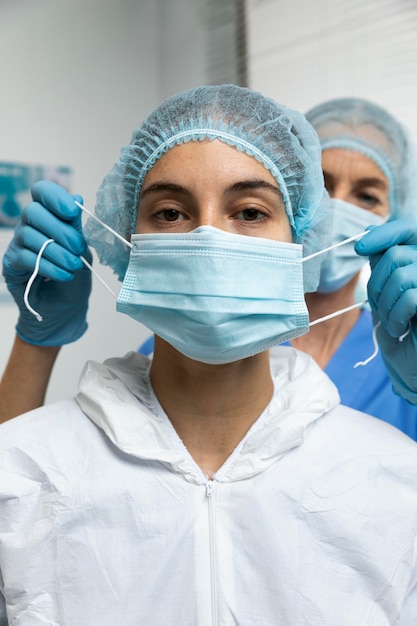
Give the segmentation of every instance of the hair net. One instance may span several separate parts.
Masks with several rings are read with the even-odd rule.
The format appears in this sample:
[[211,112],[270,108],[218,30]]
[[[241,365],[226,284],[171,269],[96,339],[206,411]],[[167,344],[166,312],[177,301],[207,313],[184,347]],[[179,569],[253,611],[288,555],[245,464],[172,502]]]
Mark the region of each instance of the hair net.
[[[179,93],[161,103],[133,133],[130,144],[122,148],[120,158],[107,175],[98,190],[95,212],[100,219],[127,239],[134,230],[140,191],[146,174],[160,157],[172,147],[190,141],[218,139],[254,157],[266,167],[276,179],[284,200],[295,242],[304,244],[304,256],[321,247],[325,231],[324,206],[327,200],[322,175],[320,146],[315,132],[302,114],[287,108],[256,92],[233,85],[199,87]],[[129,250],[90,218],[87,223],[85,233],[88,241],[96,250],[102,262],[112,267],[122,280],[129,260]],[[319,277],[314,264],[308,263],[307,290],[314,290]]]
[[306,116],[319,135],[322,151],[329,148],[340,148],[357,151],[372,159],[387,178],[390,186],[390,208],[391,220],[403,217],[417,217],[417,163],[414,143],[405,128],[385,109],[369,101],[358,98],[340,98],[327,101],[307,111]]

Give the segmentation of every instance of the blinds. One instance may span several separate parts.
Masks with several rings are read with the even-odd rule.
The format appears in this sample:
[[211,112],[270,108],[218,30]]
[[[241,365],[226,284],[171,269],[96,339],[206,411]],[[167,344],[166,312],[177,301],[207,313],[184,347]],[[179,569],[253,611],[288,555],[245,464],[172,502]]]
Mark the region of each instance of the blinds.
[[204,9],[204,27],[207,44],[207,50],[206,54],[207,66],[206,71],[210,84],[234,83],[243,86],[247,86],[246,29],[245,0],[205,0]]
[[295,0],[246,0],[247,46],[248,80],[249,86],[283,103],[303,111],[327,99],[344,96],[357,96],[367,98],[382,105],[399,118],[417,140],[417,0]]

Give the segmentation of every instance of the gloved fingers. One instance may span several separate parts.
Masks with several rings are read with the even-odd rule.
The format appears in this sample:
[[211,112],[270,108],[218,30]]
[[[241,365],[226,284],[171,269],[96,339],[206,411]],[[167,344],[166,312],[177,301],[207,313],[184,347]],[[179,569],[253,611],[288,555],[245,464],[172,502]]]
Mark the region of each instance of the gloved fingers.
[[[409,265],[397,267],[387,279],[380,292],[377,304],[377,312],[380,319],[385,328],[392,336],[397,337],[405,332],[408,321],[414,316],[415,311],[412,313],[413,301],[417,287],[417,265]],[[374,287],[369,281],[368,292]],[[397,314],[392,313],[396,310]],[[404,316],[407,312],[408,317]]]
[[[11,252],[13,265],[12,268],[16,268],[17,272],[25,269],[28,271],[33,271],[38,253],[48,237],[29,226],[25,226],[16,230],[15,237],[15,245]],[[83,267],[82,262],[79,256],[73,254],[56,242],[51,242],[44,250],[41,258],[41,269],[44,264],[42,260],[45,260],[71,274],[79,270]],[[48,275],[47,278],[56,278]],[[33,254],[24,254],[28,252]],[[41,275],[44,275],[41,270]]]
[[71,194],[71,198],[72,197],[75,202],[76,200],[79,204],[83,205],[84,204],[83,197],[81,195],[77,194]]
[[[83,237],[82,224],[82,210],[77,207],[78,208],[78,212],[74,219],[72,221],[71,219],[71,224]],[[72,194],[72,197],[75,203],[76,200],[79,204],[83,205],[83,200],[82,196],[76,194]]]
[[385,327],[388,333],[393,337],[398,338],[406,332],[409,324],[417,314],[417,288],[410,288],[400,296],[393,306],[389,314],[387,325]]
[[[75,199],[79,200],[80,196],[72,196],[61,186],[51,181],[38,181],[32,186],[31,191],[32,197],[34,201],[39,203],[62,220],[70,222],[80,214],[80,210],[75,203]],[[82,197],[80,202],[82,205]]]
[[[37,253],[27,248],[21,248],[16,256],[12,253],[3,259],[3,273],[6,279],[7,284],[26,282],[33,271],[35,267],[37,257]],[[70,281],[74,276],[74,270],[70,271],[50,260],[43,255],[40,260],[39,269],[39,275],[44,278],[59,281]],[[54,245],[51,243],[45,250],[46,253],[47,248]],[[81,263],[80,259],[77,260]]]
[[359,255],[368,256],[378,254],[395,245],[412,245],[417,246],[417,222],[414,220],[401,219],[390,222],[374,227],[355,244],[355,250]]
[[[82,255],[83,259],[84,258],[91,266],[93,262],[93,256],[91,252],[90,248],[87,247],[85,251]],[[85,267],[84,263],[83,266],[84,267]]]
[[[392,303],[398,298],[394,295],[401,289],[404,290],[417,284],[417,249],[411,246],[394,246],[387,250],[384,254],[380,255],[377,264],[371,263],[371,276],[368,282],[368,298],[372,309],[379,312],[382,307],[379,301],[381,293],[386,287],[386,285],[389,281],[389,287],[386,291],[386,300],[384,304],[384,310],[386,310],[388,299],[392,297]],[[411,268],[405,275],[398,271],[409,266]],[[403,276],[407,276],[408,288],[402,282]]]
[[[42,205],[36,202],[33,202],[23,209],[21,219],[22,224],[18,226],[19,230],[23,230],[27,224],[31,228],[25,237],[26,244],[31,250],[36,250],[36,244],[30,242],[30,236],[37,231],[46,237],[52,239],[78,257],[85,252],[87,245],[81,231],[81,227],[74,226],[73,223],[69,223],[64,221],[55,215]],[[74,220],[78,220],[77,216]]]

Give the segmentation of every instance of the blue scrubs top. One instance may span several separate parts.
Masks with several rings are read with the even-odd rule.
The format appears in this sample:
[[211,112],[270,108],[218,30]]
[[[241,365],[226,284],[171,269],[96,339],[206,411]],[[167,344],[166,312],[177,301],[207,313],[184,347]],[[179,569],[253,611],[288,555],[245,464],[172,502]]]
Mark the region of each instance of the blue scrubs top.
[[[390,379],[382,359],[380,352],[366,366],[354,367],[357,362],[366,360],[375,351],[372,336],[373,325],[370,310],[363,309],[358,320],[346,337],[325,368],[325,372],[338,388],[342,404],[374,416],[396,427],[417,441],[417,407],[394,393]],[[148,356],[153,352],[153,335],[140,346],[138,351]]]
[[144,341],[140,346],[138,349],[139,353],[149,357],[153,352],[154,350],[154,335],[152,335]]
[[325,368],[325,372],[338,388],[343,404],[374,416],[398,428],[417,441],[417,407],[394,393],[391,382],[380,353],[365,366],[354,367],[355,363],[367,359],[374,351],[372,336],[373,327],[371,314],[369,310],[363,309],[358,320]]

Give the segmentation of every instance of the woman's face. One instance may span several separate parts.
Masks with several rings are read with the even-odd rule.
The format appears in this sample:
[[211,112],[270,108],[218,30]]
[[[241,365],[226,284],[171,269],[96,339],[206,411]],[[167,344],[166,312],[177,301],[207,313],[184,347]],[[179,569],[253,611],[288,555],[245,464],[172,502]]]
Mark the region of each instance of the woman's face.
[[175,233],[188,232],[200,226],[207,225],[232,233],[272,239],[292,243],[292,233],[282,197],[276,181],[269,171],[254,158],[218,140],[191,141],[191,142],[173,147],[159,159],[145,177],[139,201],[136,233]]
[[330,148],[322,151],[322,166],[326,188],[330,196],[345,201],[386,218],[390,212],[389,199],[389,183],[387,178],[372,160],[358,152],[336,148]]

